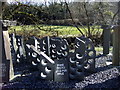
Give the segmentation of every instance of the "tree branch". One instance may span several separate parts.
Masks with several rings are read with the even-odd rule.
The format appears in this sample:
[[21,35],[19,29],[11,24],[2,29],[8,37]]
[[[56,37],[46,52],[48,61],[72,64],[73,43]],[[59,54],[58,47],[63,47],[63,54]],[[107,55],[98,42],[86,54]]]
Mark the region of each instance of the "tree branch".
[[70,15],[70,19],[71,18],[74,25],[79,31],[84,37],[84,35],[82,31],[81,31],[79,27],[78,27],[73,19],[72,14],[70,10],[67,2],[66,1],[66,0],[65,1],[66,8],[67,8]]
[[90,30],[90,22],[89,18],[88,11],[86,7],[86,3],[84,3],[84,7],[86,16],[87,17],[87,21],[88,33],[88,37],[92,36],[91,35]]
[[113,23],[115,18],[119,12],[120,10],[118,8],[117,12],[113,15],[111,22],[111,26]]

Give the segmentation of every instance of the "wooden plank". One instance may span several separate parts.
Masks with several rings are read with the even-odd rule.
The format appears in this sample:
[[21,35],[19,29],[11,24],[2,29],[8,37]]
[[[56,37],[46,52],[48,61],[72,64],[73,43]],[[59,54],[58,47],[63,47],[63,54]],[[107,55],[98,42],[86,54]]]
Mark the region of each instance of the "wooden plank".
[[6,60],[11,60],[8,62],[10,62],[9,75],[9,79],[13,78],[14,76],[13,64],[11,56],[11,52],[10,45],[10,40],[9,36],[8,31],[3,31],[4,40],[5,52],[6,56]]
[[2,41],[2,46],[0,46],[2,50],[1,49],[2,53],[2,57],[1,55],[2,60],[1,58],[0,68],[0,72],[3,72],[1,73],[0,74],[0,83],[4,83],[9,82],[9,81],[13,76],[14,78],[14,73],[12,59],[11,58],[10,43],[8,31],[2,31],[2,33],[0,33],[2,37],[1,43]]
[[[0,20],[0,53],[1,51],[0,56],[0,65],[2,62],[2,22]],[[0,73],[1,71],[0,76],[2,75],[2,70],[0,66]],[[0,78],[0,82],[2,82],[2,78]]]
[[110,35],[111,31],[109,27],[107,26],[109,25],[105,25],[101,28],[103,28],[103,54],[105,55],[109,54],[110,41]]
[[9,60],[6,60],[5,50],[4,43],[3,33],[1,33],[2,39],[1,43],[2,42],[1,50],[2,48],[2,53],[0,67],[0,72],[3,72],[1,73],[0,74],[0,83],[4,83],[9,81]]
[[112,60],[113,64],[113,65],[117,66],[120,65],[120,26],[117,26],[114,31],[113,34],[113,62]]
[[113,65],[117,66],[120,65],[120,0],[118,3],[118,11],[119,9],[118,16],[118,25],[119,26],[115,27],[113,34],[113,62],[112,60]]

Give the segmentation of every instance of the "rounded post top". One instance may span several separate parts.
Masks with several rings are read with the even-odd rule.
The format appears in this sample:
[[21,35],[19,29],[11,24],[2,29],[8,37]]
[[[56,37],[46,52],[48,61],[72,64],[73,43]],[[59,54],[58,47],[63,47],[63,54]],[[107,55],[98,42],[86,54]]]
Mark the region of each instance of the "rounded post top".
[[101,28],[104,29],[110,29],[112,27],[109,25],[101,25]]

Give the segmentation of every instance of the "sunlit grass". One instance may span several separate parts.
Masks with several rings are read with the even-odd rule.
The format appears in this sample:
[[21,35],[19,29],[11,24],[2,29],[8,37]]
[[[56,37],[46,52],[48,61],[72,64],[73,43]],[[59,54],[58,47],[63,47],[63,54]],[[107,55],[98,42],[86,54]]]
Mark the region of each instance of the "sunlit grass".
[[[58,36],[80,36],[81,35],[79,31],[78,31],[76,27],[70,26],[64,26],[50,25],[25,25],[23,26],[14,26],[9,28],[9,32],[12,33],[14,32],[14,30],[18,33],[27,32],[32,33],[37,31],[37,35],[43,36],[42,35],[44,36],[49,35],[56,34],[57,32]],[[87,32],[87,28],[85,25],[84,27],[80,26],[79,25],[80,30],[85,34]],[[96,32],[97,31],[99,27],[100,26],[94,26],[95,30],[93,31]],[[40,31],[38,27],[40,27],[41,30]],[[101,31],[102,33],[102,29],[99,29]],[[92,25],[91,28],[93,27]],[[44,31],[45,30],[47,31]]]
[[[99,47],[95,47],[96,55],[102,54],[103,52],[103,47],[101,46]],[[113,49],[112,45],[110,48],[109,46],[109,53],[112,53]]]

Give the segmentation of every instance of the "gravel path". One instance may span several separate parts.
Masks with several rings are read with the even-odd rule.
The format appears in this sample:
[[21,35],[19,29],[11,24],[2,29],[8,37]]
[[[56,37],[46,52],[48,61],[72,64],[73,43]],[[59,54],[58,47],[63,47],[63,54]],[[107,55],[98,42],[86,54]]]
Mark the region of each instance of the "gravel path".
[[85,88],[83,87],[90,88],[115,88],[119,87],[119,83],[120,84],[118,80],[118,77],[120,74],[117,68],[110,68],[112,69],[108,69],[104,71],[101,71],[97,73],[91,75],[87,77],[86,76],[84,80],[80,82],[75,84],[75,87],[78,88]]
[[120,68],[118,67],[113,67],[112,65],[106,66],[106,60],[105,58],[107,57],[101,57],[96,59],[96,68],[97,72],[92,74],[90,74],[86,76],[85,76],[84,80],[80,81],[71,80],[68,82],[60,82],[62,83],[58,82],[48,81],[40,80],[38,76],[39,76],[38,72],[35,72],[31,74],[26,76],[20,77],[15,78],[15,79],[7,84],[4,84],[3,86],[3,90],[7,88],[31,88],[35,89],[40,88],[47,88],[51,89],[60,88],[80,88],[78,89],[87,88],[119,88],[120,84]]

